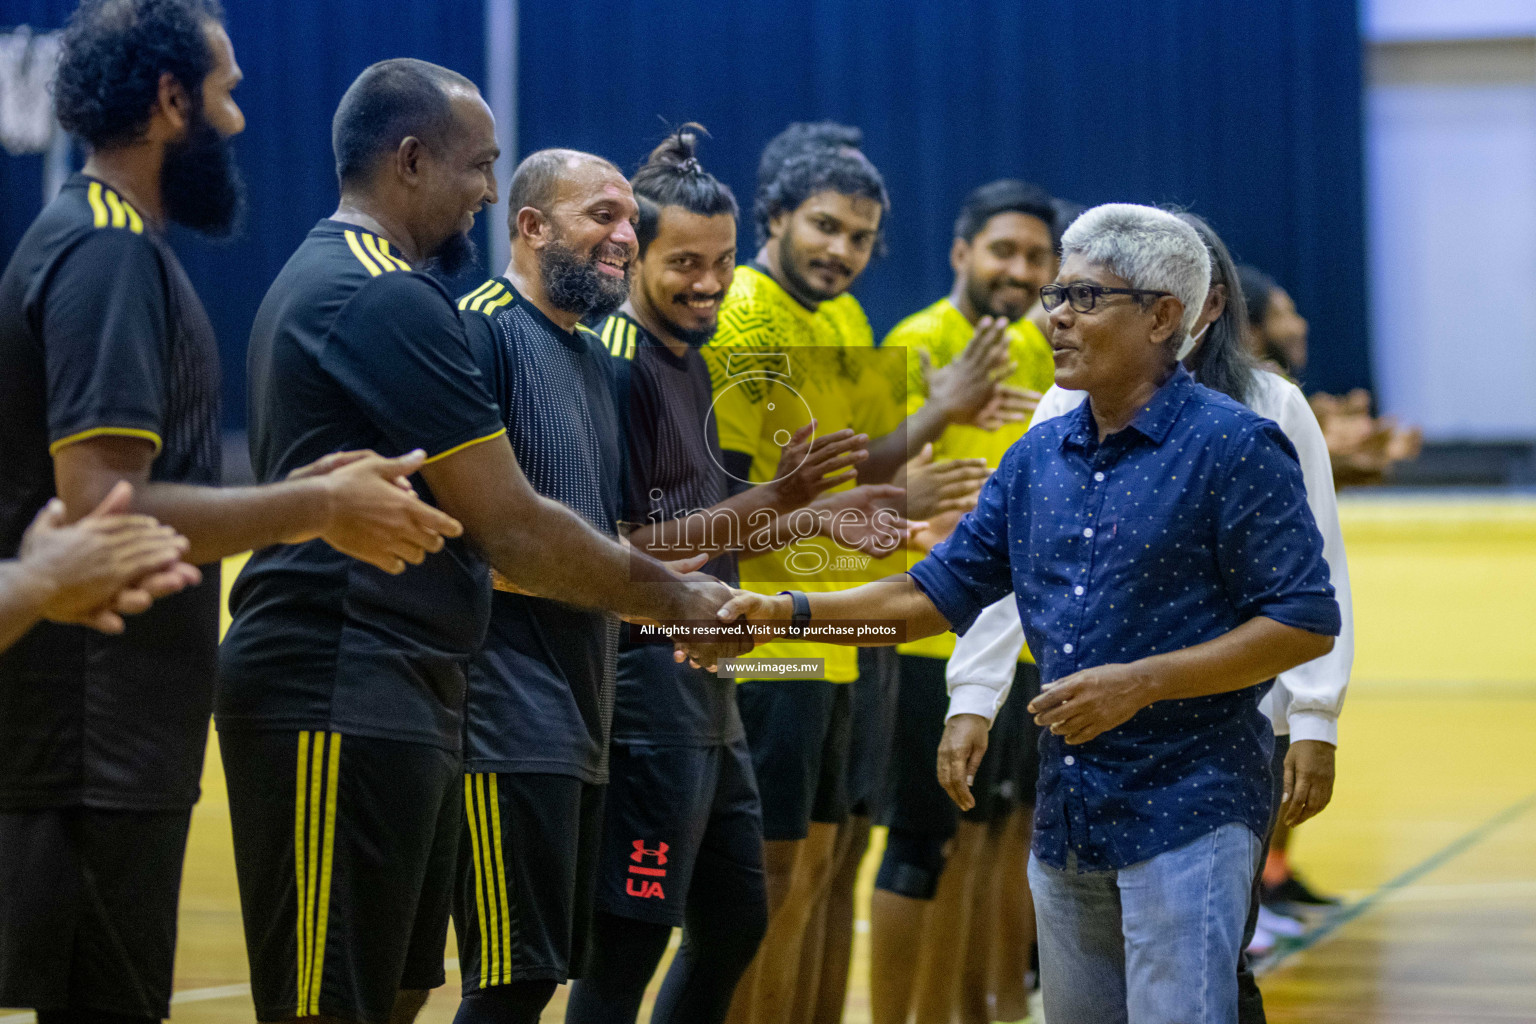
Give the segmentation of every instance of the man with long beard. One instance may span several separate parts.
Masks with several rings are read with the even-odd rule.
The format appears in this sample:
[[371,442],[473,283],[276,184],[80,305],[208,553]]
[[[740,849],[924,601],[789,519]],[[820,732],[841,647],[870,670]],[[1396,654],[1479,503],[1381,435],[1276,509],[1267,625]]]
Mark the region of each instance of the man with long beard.
[[123,481],[131,485],[132,511],[159,519],[188,540],[187,565],[159,593],[194,584],[105,636],[78,625],[37,624],[0,658],[0,1005],[35,1007],[43,1020],[151,1020],[168,1014],[180,878],[191,808],[197,797],[215,680],[220,557],[245,550],[315,539],[392,572],[437,550],[460,525],[396,484],[420,464],[420,456],[391,460],[356,451],[294,468],[294,478],[255,488],[220,488],[219,351],[205,312],[164,233],[172,221],[214,236],[233,231],[243,196],[227,140],[245,126],[231,91],[242,78],[217,4],[203,0],[107,0],[82,4],[67,28],[53,93],[59,122],[89,146],[90,158],[28,229],[0,280],[0,559],[16,554],[29,521],[57,496],[65,519],[81,519],[111,494],[108,506],[124,512]]
[[[465,733],[464,797],[468,828],[461,843],[454,910],[464,990],[459,1022],[534,1023],[558,984],[584,973],[608,767],[608,732],[613,712],[618,623],[612,616],[580,610],[519,590],[498,579],[487,642],[470,668]],[[612,164],[591,154],[555,149],[536,152],[520,163],[507,190],[512,257],[503,275],[482,284],[459,300],[472,353],[498,404],[516,456],[537,492],[573,510],[595,530],[617,537],[622,476],[621,442],[612,397],[612,360],[583,321],[605,317],[627,299],[638,209],[629,184]]]

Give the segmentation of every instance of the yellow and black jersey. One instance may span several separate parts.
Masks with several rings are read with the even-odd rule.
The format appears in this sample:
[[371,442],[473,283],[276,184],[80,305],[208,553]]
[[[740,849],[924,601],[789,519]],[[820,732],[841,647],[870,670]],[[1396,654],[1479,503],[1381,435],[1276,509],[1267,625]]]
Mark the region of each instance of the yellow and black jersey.
[[[926,351],[934,368],[943,367],[959,356],[974,335],[975,327],[946,297],[900,321],[885,338],[884,348],[905,349],[907,372],[907,413],[916,412],[926,402],[927,390],[917,352]],[[1054,382],[1054,363],[1049,343],[1033,322],[1020,318],[1006,328],[1010,355],[1016,367],[1005,383],[1043,394]],[[1027,420],[992,431],[964,425],[949,426],[933,445],[935,461],[969,458],[981,458],[995,471],[1004,453],[1025,433],[1029,424]],[[897,647],[900,653],[947,659],[954,651],[955,636],[946,632]],[[1030,660],[1027,648],[1021,653],[1021,660]]]
[[[220,481],[220,379],[217,343],[206,313],[173,251],[126,199],[102,182],[77,173],[30,226],[0,279],[0,559],[15,555],[25,526],[54,494],[53,455],[75,443],[105,435],[140,439],[154,449],[150,480],[207,485]],[[41,623],[0,659],[0,692],[7,694],[0,718],[0,809],[85,803],[108,808],[184,808],[196,801],[215,666],[219,587],[217,566],[205,568],[205,583],[129,619],[125,634],[111,638],[84,628]]]
[[[720,445],[729,463],[732,452],[750,458],[749,482],[773,480],[785,441],[814,417],[818,435],[851,428],[879,437],[900,422],[899,375],[881,371],[869,323],[857,300],[847,293],[809,309],[794,299],[763,269],[750,265],[738,268],[722,307],[717,335],[701,352],[710,370]],[[838,589],[866,577],[867,563],[824,537],[814,537],[740,563],[743,588],[771,594],[785,589],[820,591]],[[812,643],[780,641],[758,647],[752,657],[825,657],[828,680],[849,683],[858,676],[856,648]],[[855,573],[842,567],[857,565]]]
[[[339,221],[321,220],[280,272],[257,312],[248,351],[250,444],[254,471],[263,482],[276,480],[330,452],[367,448],[391,456],[423,448],[431,461],[504,435],[505,426],[469,349],[455,301],[433,277],[414,269],[381,237]],[[465,663],[483,642],[490,606],[489,570],[465,538],[459,538],[396,577],[340,554],[320,540],[259,550],[245,567],[231,594],[232,625],[221,650],[221,677],[216,712],[221,730],[289,728],[419,742],[459,749]]]

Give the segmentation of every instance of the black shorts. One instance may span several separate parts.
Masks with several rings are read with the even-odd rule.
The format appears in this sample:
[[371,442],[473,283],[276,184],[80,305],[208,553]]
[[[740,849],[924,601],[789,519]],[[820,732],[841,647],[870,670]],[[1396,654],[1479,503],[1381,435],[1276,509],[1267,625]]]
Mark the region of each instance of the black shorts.
[[730,744],[704,747],[613,744],[596,899],[599,909],[624,918],[672,926],[683,926],[686,901],[695,898],[707,899],[715,906],[748,906],[766,913],[761,806],[745,739]]
[[851,686],[851,736],[848,763],[848,791],[851,814],[878,821],[883,812],[887,787],[887,778],[895,732],[898,687],[900,679],[899,659],[894,647],[859,648],[859,677]]
[[234,848],[256,1017],[264,1022],[317,1014],[372,1024],[387,1023],[398,991],[431,989],[444,982],[443,959],[460,825],[459,755],[427,745],[323,732],[224,732],[218,737],[227,781]]
[[[912,655],[901,655],[896,734],[890,773],[891,791],[883,822],[894,829],[947,838],[953,835],[959,819],[982,823],[1005,817],[1017,806],[1024,758],[1025,726],[1033,733],[1033,721],[1026,713],[1020,721],[1017,713],[1033,696],[1019,691],[1019,677],[992,730],[988,747],[971,786],[976,805],[962,814],[937,781],[936,762],[949,704],[945,675],[947,663],[941,659]],[[1029,779],[1028,803],[1033,803],[1033,778]],[[1038,773],[1038,754],[1028,759]],[[1036,672],[1031,664],[1019,666]]]
[[778,841],[805,839],[810,821],[840,825],[848,818],[847,762],[850,742],[850,686],[819,680],[749,680],[739,684],[737,696],[762,805],[765,840]]
[[992,779],[993,797],[1000,805],[993,809],[992,819],[1005,818],[1013,806],[1033,807],[1040,763],[1039,744],[1041,730],[1027,709],[1029,702],[1041,692],[1038,666],[1021,661],[1016,667],[1015,678],[1007,700],[998,712],[989,736],[989,754],[995,747],[997,754],[996,771]]
[[135,1017],[165,1018],[169,1015],[180,883],[191,809],[159,812],[104,810],[77,807],[0,812],[0,1005],[49,1011],[84,1009]]
[[604,788],[571,776],[535,773],[473,773],[462,776],[466,823],[461,840],[453,908],[464,994],[492,986],[531,980],[565,981],[584,973],[603,818]]

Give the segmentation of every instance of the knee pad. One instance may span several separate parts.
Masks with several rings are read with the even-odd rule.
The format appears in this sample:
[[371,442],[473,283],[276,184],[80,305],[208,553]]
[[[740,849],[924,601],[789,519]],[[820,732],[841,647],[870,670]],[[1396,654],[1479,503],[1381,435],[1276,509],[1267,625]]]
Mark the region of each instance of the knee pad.
[[932,900],[947,859],[948,837],[893,828],[888,833],[887,845],[875,883],[876,888],[914,899]]

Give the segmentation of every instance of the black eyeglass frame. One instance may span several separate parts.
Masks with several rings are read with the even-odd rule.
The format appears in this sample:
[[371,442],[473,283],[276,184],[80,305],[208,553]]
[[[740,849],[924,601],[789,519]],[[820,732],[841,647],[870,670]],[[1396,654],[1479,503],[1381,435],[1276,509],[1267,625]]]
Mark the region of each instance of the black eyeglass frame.
[[[1070,285],[1049,284],[1040,289],[1041,304],[1047,312],[1052,312],[1064,301],[1070,302],[1072,309],[1079,313],[1089,313],[1096,307],[1099,297],[1105,295],[1127,295],[1139,297],[1173,297],[1171,292],[1147,289],[1105,287],[1081,282],[1075,282]],[[1086,304],[1081,304],[1072,296],[1074,292],[1087,295]]]

